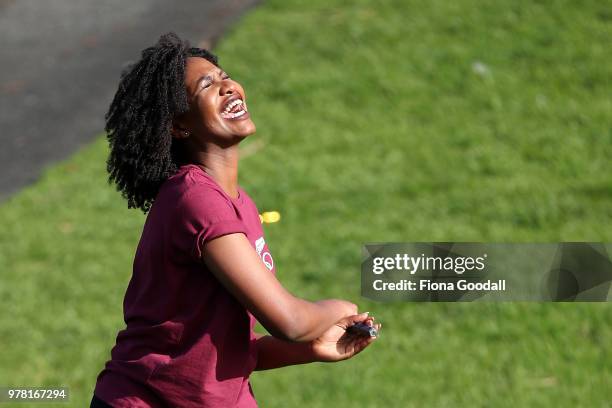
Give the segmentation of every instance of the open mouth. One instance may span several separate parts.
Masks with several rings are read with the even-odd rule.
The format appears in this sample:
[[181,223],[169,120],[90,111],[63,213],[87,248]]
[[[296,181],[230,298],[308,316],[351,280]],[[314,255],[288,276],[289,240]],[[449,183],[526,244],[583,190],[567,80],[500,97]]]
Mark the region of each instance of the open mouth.
[[225,119],[233,119],[238,118],[243,116],[248,113],[246,105],[241,97],[235,97],[227,101],[224,106],[221,112],[221,117]]

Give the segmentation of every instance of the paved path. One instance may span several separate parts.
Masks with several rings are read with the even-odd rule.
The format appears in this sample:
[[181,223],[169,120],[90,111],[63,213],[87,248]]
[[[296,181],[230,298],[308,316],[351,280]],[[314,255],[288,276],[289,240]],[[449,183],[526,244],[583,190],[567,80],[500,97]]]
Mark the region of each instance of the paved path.
[[160,35],[168,31],[173,31],[197,45],[213,44],[225,28],[247,9],[256,4],[258,0],[183,0],[175,2],[163,0],[0,0],[0,62],[0,201],[38,178],[43,168],[54,162],[65,158],[103,131],[105,113],[115,92],[121,70],[128,62],[138,59],[141,49],[154,44]]

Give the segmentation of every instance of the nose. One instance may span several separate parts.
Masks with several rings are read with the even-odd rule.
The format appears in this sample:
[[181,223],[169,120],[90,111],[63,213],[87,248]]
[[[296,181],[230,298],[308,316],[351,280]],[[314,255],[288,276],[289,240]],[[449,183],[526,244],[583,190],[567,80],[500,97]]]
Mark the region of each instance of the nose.
[[222,81],[222,84],[220,88],[220,95],[222,96],[231,95],[235,93],[237,93],[237,89],[236,84],[234,81],[230,80],[225,80],[227,81]]

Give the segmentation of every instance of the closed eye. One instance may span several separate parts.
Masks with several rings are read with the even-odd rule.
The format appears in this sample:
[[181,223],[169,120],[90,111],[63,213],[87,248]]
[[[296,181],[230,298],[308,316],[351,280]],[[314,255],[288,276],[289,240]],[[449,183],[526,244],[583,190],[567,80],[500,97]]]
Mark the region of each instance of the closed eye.
[[[211,75],[207,75],[202,77],[198,80],[199,84],[200,85],[196,94],[205,89],[209,87],[213,84],[213,78]],[[230,77],[227,73],[223,72],[221,78],[222,80],[226,80],[231,78]]]
[[207,75],[208,76],[203,77],[199,80],[200,86],[199,90],[201,90],[209,87],[212,83],[212,77]]

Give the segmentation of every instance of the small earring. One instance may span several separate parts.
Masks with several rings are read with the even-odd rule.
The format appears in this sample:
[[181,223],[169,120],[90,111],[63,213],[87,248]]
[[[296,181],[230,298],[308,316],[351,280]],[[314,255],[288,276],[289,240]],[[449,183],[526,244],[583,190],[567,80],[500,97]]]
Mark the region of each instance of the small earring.
[[184,136],[187,136],[185,137],[189,136],[189,132],[188,131],[185,131],[183,132]]

